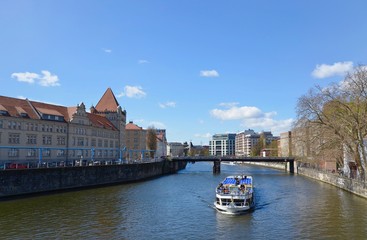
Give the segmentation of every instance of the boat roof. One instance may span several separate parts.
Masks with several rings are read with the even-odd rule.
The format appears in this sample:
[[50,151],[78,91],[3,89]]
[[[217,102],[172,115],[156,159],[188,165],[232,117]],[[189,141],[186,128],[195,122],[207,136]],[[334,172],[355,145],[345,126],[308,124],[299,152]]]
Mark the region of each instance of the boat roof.
[[224,184],[237,184],[237,180],[239,180],[239,184],[243,184],[250,185],[252,184],[252,177],[250,176],[229,176],[225,178],[222,182]]

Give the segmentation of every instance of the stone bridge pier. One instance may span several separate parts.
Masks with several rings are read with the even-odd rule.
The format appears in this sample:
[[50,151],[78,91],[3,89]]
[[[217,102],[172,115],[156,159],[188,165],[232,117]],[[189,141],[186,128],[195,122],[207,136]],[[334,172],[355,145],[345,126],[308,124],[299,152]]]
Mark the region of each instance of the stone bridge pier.
[[221,160],[215,160],[217,161],[213,161],[213,173],[215,174],[220,173],[221,167]]

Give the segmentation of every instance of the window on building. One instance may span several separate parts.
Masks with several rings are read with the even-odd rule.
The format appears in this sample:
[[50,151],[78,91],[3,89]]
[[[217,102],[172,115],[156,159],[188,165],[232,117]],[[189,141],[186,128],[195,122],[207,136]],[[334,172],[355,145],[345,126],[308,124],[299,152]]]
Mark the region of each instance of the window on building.
[[27,144],[37,144],[37,136],[32,134],[33,135],[27,135]]
[[12,148],[14,149],[9,149],[8,152],[8,157],[19,157],[19,151],[20,150],[16,149]]
[[98,139],[98,147],[102,147],[102,139]]
[[77,146],[84,146],[84,138],[80,137],[82,138],[77,138]]
[[65,145],[66,143],[66,138],[63,136],[57,136],[57,145]]
[[9,115],[8,111],[4,110],[0,110],[0,115],[3,116],[9,116]]
[[50,157],[51,155],[51,150],[49,149],[43,149],[42,152],[43,157]]
[[20,142],[20,134],[9,134],[9,144],[19,144]]
[[108,140],[104,140],[104,147],[107,148],[108,146]]
[[56,152],[57,157],[64,157],[65,155],[65,150],[60,149],[62,150],[57,150],[57,154]]
[[0,129],[3,128],[3,120],[0,120]]
[[96,147],[96,139],[94,138],[92,138],[91,142],[91,146],[94,147]]
[[27,157],[35,157],[37,152],[35,149],[29,149],[27,152]]
[[43,145],[52,145],[52,136],[48,135],[47,136],[43,136],[43,138],[42,136],[43,142],[42,141]]
[[77,156],[79,159],[82,155],[83,157],[83,150],[77,150]]

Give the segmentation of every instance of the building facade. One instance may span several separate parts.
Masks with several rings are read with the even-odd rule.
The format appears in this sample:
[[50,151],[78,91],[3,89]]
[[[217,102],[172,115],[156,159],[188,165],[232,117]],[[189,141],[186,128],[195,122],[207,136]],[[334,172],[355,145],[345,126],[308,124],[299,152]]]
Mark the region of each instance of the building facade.
[[166,129],[156,129],[157,143],[157,148],[155,156],[157,158],[163,157],[167,156],[167,142],[166,133]]
[[249,129],[242,132],[236,134],[235,149],[235,155],[238,156],[243,156],[247,157],[251,156],[252,147],[259,143],[260,135],[253,130]]
[[217,156],[234,156],[235,154],[235,146],[236,134],[228,133],[230,134],[216,134],[212,136],[212,140],[209,141],[209,151],[210,155]]
[[126,126],[126,146],[128,153],[128,159],[131,160],[141,160],[145,157],[144,155],[147,148],[147,143],[146,139],[147,135],[147,130],[144,129],[133,123],[133,121],[130,121]]
[[68,107],[33,101],[26,99],[20,99],[3,96],[0,96],[0,162],[12,161],[33,163],[57,161],[86,160],[108,160],[120,158],[122,154],[121,149],[125,144],[125,135],[126,111],[122,110],[114,96],[112,91],[109,87],[95,108],[92,106],[88,113],[83,102],[74,107]]
[[167,145],[167,155],[173,157],[180,157],[185,155],[184,152],[185,147],[184,146],[182,143],[176,142],[169,142]]

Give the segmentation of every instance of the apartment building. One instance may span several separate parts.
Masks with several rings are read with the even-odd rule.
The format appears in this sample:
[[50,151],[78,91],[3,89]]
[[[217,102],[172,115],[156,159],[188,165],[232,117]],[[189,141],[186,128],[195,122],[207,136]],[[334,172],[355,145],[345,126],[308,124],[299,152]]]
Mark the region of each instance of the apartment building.
[[236,134],[228,133],[230,134],[216,134],[212,136],[212,140],[209,141],[209,154],[215,156],[234,156],[235,154],[235,146]]
[[147,148],[147,143],[146,139],[147,135],[147,130],[144,129],[136,124],[134,124],[132,120],[126,125],[126,146],[130,160],[140,160],[144,158],[145,151]]
[[244,131],[236,134],[235,143],[235,155],[238,156],[243,156],[247,157],[251,156],[252,147],[259,143],[260,138],[260,134],[256,133],[253,129],[249,129]]
[[121,149],[125,144],[125,135],[126,113],[118,103],[111,89],[108,88],[96,106],[92,106],[88,113],[83,102],[74,107],[68,107],[22,99],[0,96],[0,161],[36,162],[45,161],[64,161],[81,159],[86,160],[90,159],[97,160],[115,159],[121,157]]

